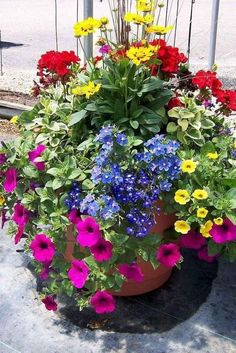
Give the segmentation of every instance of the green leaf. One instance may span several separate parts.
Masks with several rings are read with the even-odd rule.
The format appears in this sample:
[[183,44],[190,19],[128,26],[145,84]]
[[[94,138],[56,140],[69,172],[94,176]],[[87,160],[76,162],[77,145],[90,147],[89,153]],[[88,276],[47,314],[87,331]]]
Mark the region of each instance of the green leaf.
[[231,209],[236,209],[236,188],[230,188],[232,189],[228,190],[225,196],[227,200],[229,200],[231,204]]
[[78,168],[74,170],[70,173],[68,178],[70,179],[74,179],[78,177],[81,173],[81,169]]
[[204,129],[210,129],[215,126],[215,123],[209,119],[205,119],[201,121],[201,127]]
[[205,143],[201,148],[200,152],[202,156],[206,156],[208,154],[206,153],[215,152],[215,148],[214,144],[210,141],[209,141]]
[[29,177],[32,178],[37,178],[39,177],[39,173],[37,169],[33,166],[31,165],[29,165],[23,168],[23,170],[24,174]]
[[52,183],[52,186],[53,190],[56,190],[63,186],[63,184],[64,184],[62,180],[55,178]]
[[215,243],[211,238],[208,243],[208,253],[210,256],[214,256],[215,255],[220,254],[220,253],[223,248],[223,244],[219,244]]
[[168,133],[172,133],[176,131],[177,129],[177,125],[173,122],[169,122],[167,126],[167,128],[166,128]]
[[82,183],[83,190],[84,189],[88,189],[89,190],[94,188],[94,184],[88,179],[85,179]]
[[56,176],[60,173],[60,169],[56,168],[51,168],[47,170],[47,174],[51,174],[50,175]]
[[158,89],[162,88],[163,84],[163,81],[157,78],[153,78],[152,76],[152,78],[148,80],[150,81],[148,83],[144,83],[141,91],[143,93],[152,91]]
[[180,118],[178,121],[178,125],[180,125],[182,130],[182,131],[186,131],[189,125],[188,120],[184,119],[181,120]]
[[139,139],[135,139],[133,142],[133,146],[138,146],[142,144],[143,142],[143,140]]
[[75,124],[79,122],[83,119],[84,119],[87,113],[87,111],[83,109],[82,110],[71,115],[71,119],[68,125],[69,127],[74,125]]
[[227,218],[229,218],[232,223],[236,225],[236,212],[231,211],[227,211],[226,214]]
[[175,107],[168,111],[168,116],[174,118],[179,118],[180,114],[179,113],[180,109],[179,107]]
[[130,120],[130,124],[133,128],[134,129],[138,129],[139,125],[139,122],[135,120]]
[[201,135],[200,131],[197,130],[193,128],[190,129],[186,131],[186,135],[193,139],[201,139]]

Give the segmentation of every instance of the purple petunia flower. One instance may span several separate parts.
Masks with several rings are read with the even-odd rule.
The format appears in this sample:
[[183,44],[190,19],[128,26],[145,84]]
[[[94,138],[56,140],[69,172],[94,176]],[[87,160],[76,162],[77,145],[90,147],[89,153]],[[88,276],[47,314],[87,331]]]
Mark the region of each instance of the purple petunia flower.
[[51,239],[49,238],[44,234],[37,234],[34,239],[31,243],[29,248],[33,251],[33,255],[36,260],[42,263],[50,263],[52,260],[54,256],[55,252],[55,246]]
[[82,221],[78,222],[77,225],[78,234],[76,239],[78,243],[82,246],[86,246],[90,247],[96,244],[99,239],[101,235],[101,230],[100,232],[99,224],[93,218],[89,217],[88,217]]
[[142,272],[140,267],[136,264],[135,263],[131,264],[120,264],[118,267],[120,274],[124,275],[128,280],[131,280],[135,282],[142,282],[144,278],[144,276]]
[[45,145],[37,145],[39,146],[35,149],[29,152],[28,155],[29,159],[36,168],[40,171],[46,170],[45,169],[45,162],[37,162],[37,158],[40,157],[41,157],[42,153],[45,151],[46,147]]
[[111,242],[107,241],[103,238],[100,238],[95,245],[94,245],[90,248],[91,252],[94,257],[95,260],[99,262],[103,262],[108,260],[111,259],[113,246]]
[[228,219],[224,219],[224,221],[222,225],[218,225],[214,224],[212,228],[209,232],[213,239],[215,243],[223,244],[224,243],[236,240],[236,225],[235,225]]
[[5,192],[11,193],[16,189],[17,185],[17,170],[14,168],[10,168],[6,171],[5,176],[5,182],[4,180],[3,188]]
[[182,235],[180,238],[180,247],[185,248],[193,249],[197,250],[201,248],[202,246],[206,244],[206,240],[202,235],[197,232],[193,230],[190,230],[186,235]]
[[106,291],[97,291],[91,298],[90,302],[96,313],[100,314],[109,313],[114,311],[116,306],[115,305],[115,301],[112,295],[110,294]]
[[158,261],[163,265],[167,267],[173,267],[179,262],[181,258],[181,254],[177,245],[173,243],[169,243],[167,244],[163,244],[158,248],[156,256]]
[[108,54],[111,49],[110,45],[106,44],[102,46],[99,50],[100,53],[103,54]]
[[89,273],[89,269],[85,262],[82,260],[73,260],[72,263],[72,265],[68,272],[68,277],[74,286],[79,289],[83,288],[86,281],[88,277]]

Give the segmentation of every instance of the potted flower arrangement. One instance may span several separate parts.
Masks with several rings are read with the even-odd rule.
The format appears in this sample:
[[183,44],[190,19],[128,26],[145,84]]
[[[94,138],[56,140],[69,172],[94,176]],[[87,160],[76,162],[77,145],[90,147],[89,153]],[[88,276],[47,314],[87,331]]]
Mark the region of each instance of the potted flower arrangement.
[[[115,308],[115,295],[133,295],[143,293],[158,287],[167,280],[174,266],[180,268],[183,259],[181,247],[196,249],[200,259],[211,262],[221,255],[234,262],[236,255],[236,144],[228,116],[236,109],[236,92],[224,89],[215,71],[199,71],[194,75],[188,70],[187,59],[178,49],[167,44],[163,37],[172,27],[163,27],[157,22],[163,3],[138,0],[136,13],[129,12],[118,2],[117,15],[113,15],[115,41],[111,36],[107,18],[95,19],[89,18],[74,25],[74,33],[80,39],[100,29],[101,36],[98,41],[100,56],[88,60],[84,67],[74,52],[48,52],[41,57],[38,64],[39,83],[35,84],[34,93],[39,96],[39,101],[30,112],[24,112],[17,121],[21,137],[7,143],[2,142],[0,154],[0,207],[3,225],[8,222],[8,233],[13,236],[16,244],[21,242],[34,259],[35,271],[43,283],[42,301],[49,310],[57,310],[56,296],[63,292],[74,297],[80,308],[91,305],[97,313],[112,312]],[[131,34],[135,25],[135,35]]]

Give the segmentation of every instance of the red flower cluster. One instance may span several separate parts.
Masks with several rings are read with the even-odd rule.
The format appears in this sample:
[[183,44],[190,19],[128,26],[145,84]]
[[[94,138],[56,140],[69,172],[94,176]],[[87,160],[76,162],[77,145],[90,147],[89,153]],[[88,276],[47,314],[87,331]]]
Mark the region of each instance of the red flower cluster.
[[[71,52],[65,51],[60,52],[54,51],[49,51],[43,54],[38,62],[37,68],[38,70],[37,74],[40,78],[40,83],[43,88],[47,88],[49,85],[54,84],[54,85],[59,82],[63,82],[63,83],[67,82],[68,78],[72,74],[71,69],[71,64],[80,62],[80,58],[75,55],[74,51],[69,51]],[[35,95],[38,95],[40,90],[40,86],[36,84],[34,88]]]
[[[179,71],[179,67],[180,63],[186,63],[187,61],[187,57],[182,53],[180,53],[178,48],[171,46],[167,46],[165,41],[160,39],[161,40],[156,40],[150,43],[151,45],[155,45],[159,46],[159,48],[157,52],[157,58],[161,60],[162,62],[161,67],[161,71],[169,75],[175,74]],[[156,65],[152,65],[152,75],[156,75],[157,73],[158,66]]]
[[223,90],[222,87],[222,83],[217,77],[217,76],[216,72],[207,71],[199,70],[192,79],[193,84],[194,84],[199,87],[198,88],[202,90],[207,88],[211,90],[212,94],[216,97],[218,102],[222,104],[224,108],[231,110],[236,110],[236,91],[228,90]]

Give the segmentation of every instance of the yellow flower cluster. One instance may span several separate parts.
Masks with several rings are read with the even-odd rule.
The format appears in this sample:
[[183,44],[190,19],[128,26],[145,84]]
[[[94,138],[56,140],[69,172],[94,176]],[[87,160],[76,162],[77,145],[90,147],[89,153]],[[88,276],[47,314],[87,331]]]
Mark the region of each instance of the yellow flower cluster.
[[200,218],[205,218],[207,216],[208,212],[208,210],[206,208],[202,207],[201,207],[197,209],[197,217]]
[[188,223],[186,221],[182,220],[177,220],[179,221],[176,221],[174,225],[175,227],[175,231],[182,234],[186,234],[190,231],[190,227]]
[[184,160],[181,164],[181,169],[182,171],[190,174],[194,172],[196,168],[197,164],[197,163],[191,160]]
[[147,0],[137,0],[136,3],[136,10],[139,11],[144,12],[148,12],[152,11],[153,7],[153,1]]
[[87,85],[83,86],[79,86],[75,88],[72,89],[72,94],[76,95],[81,96],[85,95],[88,100],[92,95],[93,95],[99,91],[101,87],[101,84],[96,84],[92,81],[89,81]]
[[215,153],[208,153],[207,156],[209,159],[214,159],[212,160],[217,159],[218,159],[219,156],[217,152],[213,152]]
[[208,194],[207,191],[206,191],[202,189],[197,189],[193,192],[192,196],[197,199],[199,200],[203,200],[208,198]]
[[5,199],[3,195],[0,195],[0,206],[3,206],[5,203]]
[[217,225],[222,225],[223,223],[223,219],[220,217],[214,219],[214,223]]
[[101,22],[100,20],[90,17],[82,21],[78,22],[74,25],[74,35],[77,37],[86,36],[93,33],[101,26]]
[[128,57],[134,64],[139,65],[146,62],[153,56],[156,51],[156,47],[151,45],[146,46],[148,47],[131,47],[126,53]]
[[171,25],[170,25],[166,27],[164,26],[156,25],[152,25],[154,26],[150,26],[146,28],[146,32],[149,33],[153,33],[161,35],[164,35],[169,32],[175,27]]
[[136,13],[126,13],[124,17],[124,20],[127,22],[131,22],[136,24],[139,25],[149,24],[153,22],[154,19],[152,15],[149,14],[145,16],[142,16]]
[[211,237],[210,233],[209,233],[213,226],[213,222],[210,220],[207,221],[207,222],[200,227],[200,233],[201,233],[203,237],[207,238]]

